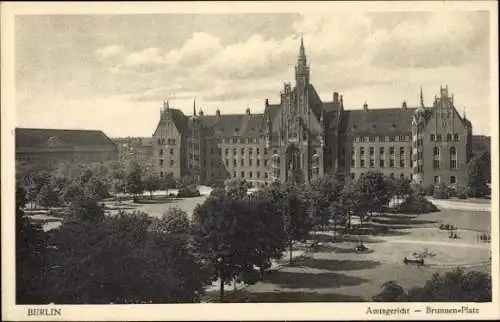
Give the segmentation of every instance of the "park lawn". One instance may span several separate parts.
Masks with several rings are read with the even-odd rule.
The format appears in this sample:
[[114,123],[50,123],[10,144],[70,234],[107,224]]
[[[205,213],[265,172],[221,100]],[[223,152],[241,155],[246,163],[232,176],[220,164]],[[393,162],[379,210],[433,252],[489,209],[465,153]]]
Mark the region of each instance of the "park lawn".
[[491,232],[491,212],[483,211],[460,210],[450,209],[442,209],[438,212],[432,213],[419,215],[419,218],[431,221],[434,221],[445,224],[452,224],[459,229],[465,229],[483,232],[484,231]]
[[[443,209],[439,212],[408,217],[413,223],[405,223],[412,227],[401,230],[402,234],[391,234],[384,236],[366,236],[369,240],[368,247],[374,249],[374,253],[355,255],[352,250],[355,243],[347,242],[328,243],[328,233],[323,240],[324,244],[315,251],[298,260],[291,266],[284,267],[266,276],[263,281],[240,290],[226,293],[226,302],[356,302],[371,301],[373,296],[379,293],[384,282],[394,280],[407,290],[412,287],[421,287],[436,273],[443,274],[454,269],[454,265],[405,266],[399,258],[408,252],[422,251],[426,248],[439,254],[444,254],[450,258],[435,259],[442,264],[459,263],[473,261],[477,266],[463,268],[465,272],[474,270],[491,273],[491,266],[487,264],[479,265],[489,254],[486,249],[469,249],[455,246],[424,244],[420,245],[413,243],[392,243],[392,239],[398,240],[403,239],[427,241],[426,234],[435,228],[438,236],[437,226],[441,223],[452,223],[460,229],[485,231],[491,228],[490,212]],[[468,251],[476,251],[478,259],[456,255]],[[405,215],[383,215],[381,219],[395,219],[404,220]],[[443,234],[442,243],[450,242]],[[474,242],[463,239],[456,243]],[[210,295],[217,297],[215,293]]]

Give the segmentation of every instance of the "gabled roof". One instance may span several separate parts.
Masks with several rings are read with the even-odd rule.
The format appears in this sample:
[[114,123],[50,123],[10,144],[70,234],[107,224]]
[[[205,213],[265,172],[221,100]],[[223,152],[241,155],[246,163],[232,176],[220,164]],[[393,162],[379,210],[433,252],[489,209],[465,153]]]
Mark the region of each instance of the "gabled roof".
[[116,148],[116,144],[100,130],[80,130],[58,129],[47,129],[25,128],[15,128],[15,142],[16,148],[35,147],[48,147],[63,146],[67,147],[90,146],[104,146]]
[[394,135],[405,135],[412,132],[411,131],[412,118],[416,108],[405,108],[398,107],[394,108],[373,109],[363,110],[344,110],[343,116],[344,130],[351,133],[353,135],[385,135],[389,136]]

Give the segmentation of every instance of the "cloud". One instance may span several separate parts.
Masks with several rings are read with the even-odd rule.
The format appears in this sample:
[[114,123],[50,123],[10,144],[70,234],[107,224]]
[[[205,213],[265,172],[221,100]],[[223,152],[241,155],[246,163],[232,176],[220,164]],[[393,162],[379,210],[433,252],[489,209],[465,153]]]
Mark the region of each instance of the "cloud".
[[98,57],[102,60],[105,60],[109,58],[114,58],[126,55],[126,51],[124,47],[120,45],[114,44],[98,49],[96,53]]
[[170,51],[165,57],[165,62],[172,66],[179,64],[186,67],[192,67],[203,63],[215,54],[223,49],[220,39],[204,32],[197,32],[192,34],[191,38],[184,43],[181,48]]
[[471,12],[438,12],[350,13],[338,12],[333,14],[307,14],[299,17],[286,37],[278,37],[270,33],[255,33],[238,41],[226,43],[223,36],[206,32],[194,32],[175,48],[167,49],[160,44],[124,54],[121,50],[121,59],[109,67],[108,71],[121,78],[117,81],[127,83],[119,92],[129,94],[131,99],[138,102],[159,101],[171,97],[188,100],[195,96],[204,101],[216,104],[226,101],[263,99],[261,97],[278,98],[282,81],[292,81],[299,44],[299,35],[303,34],[308,60],[311,65],[311,80],[323,98],[330,100],[332,91],[353,93],[368,88],[379,88],[410,91],[426,81],[421,74],[436,83],[442,82],[447,75],[458,74],[456,69],[471,61],[484,60],[488,42],[488,19],[485,13]]
[[371,37],[371,46],[373,50],[373,64],[385,68],[406,68],[410,67],[425,68],[431,68],[443,66],[456,66],[465,64],[476,59],[479,54],[487,57],[489,35],[488,34],[489,27],[488,14],[484,12],[436,12],[428,15],[426,21],[412,20],[403,21],[390,31],[378,31]]

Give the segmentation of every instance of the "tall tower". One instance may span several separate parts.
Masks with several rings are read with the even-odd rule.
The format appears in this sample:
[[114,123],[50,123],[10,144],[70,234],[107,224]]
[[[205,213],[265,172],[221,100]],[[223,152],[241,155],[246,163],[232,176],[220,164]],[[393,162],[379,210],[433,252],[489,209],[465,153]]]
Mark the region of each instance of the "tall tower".
[[303,38],[301,36],[301,41],[300,46],[299,53],[296,66],[295,67],[295,72],[296,84],[298,89],[305,89],[305,88],[309,82],[309,78],[310,72],[309,67],[307,64],[307,60],[305,52],[305,50],[303,42]]

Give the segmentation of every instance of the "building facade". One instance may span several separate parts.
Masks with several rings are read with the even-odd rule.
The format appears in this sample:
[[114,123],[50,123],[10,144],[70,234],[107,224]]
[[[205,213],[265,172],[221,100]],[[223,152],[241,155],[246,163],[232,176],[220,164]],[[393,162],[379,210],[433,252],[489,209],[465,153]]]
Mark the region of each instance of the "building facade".
[[422,90],[419,107],[408,107],[405,101],[399,107],[370,109],[366,102],[361,109],[345,109],[343,96],[334,91],[331,101],[322,102],[310,80],[310,68],[307,59],[302,38],[295,70],[295,84],[285,83],[281,91],[279,103],[272,104],[266,99],[263,113],[253,114],[248,108],[244,114],[226,115],[217,110],[215,115],[206,115],[193,104],[193,114],[188,116],[165,103],[160,115],[160,120],[153,135],[153,164],[160,177],[171,171],[175,177],[193,176],[202,184],[209,184],[231,178],[242,178],[259,186],[264,186],[275,180],[307,183],[327,173],[334,173],[355,178],[365,171],[379,171],[387,175],[409,178],[424,185],[440,182],[466,184],[466,164],[470,156],[472,129],[471,123],[458,113],[446,87],[441,89],[432,106],[424,107]]
[[16,161],[32,164],[48,169],[63,163],[90,163],[110,161],[118,159],[118,150],[115,143],[101,131],[87,130],[34,129],[30,128],[16,128],[15,133],[15,149]]
[[124,162],[131,160],[134,160],[141,163],[150,165],[152,162],[153,149],[152,146],[152,137],[127,137],[125,138],[112,138],[113,142],[117,145],[118,151],[118,159]]

